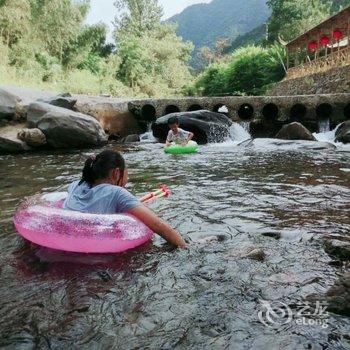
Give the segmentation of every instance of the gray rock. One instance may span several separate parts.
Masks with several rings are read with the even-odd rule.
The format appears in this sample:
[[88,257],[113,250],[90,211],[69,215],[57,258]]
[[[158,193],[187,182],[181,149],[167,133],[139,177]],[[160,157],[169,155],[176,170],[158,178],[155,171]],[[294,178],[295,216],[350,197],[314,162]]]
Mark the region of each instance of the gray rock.
[[336,136],[335,141],[345,143],[345,144],[350,143],[350,121],[346,121],[339,126],[336,132]]
[[55,106],[68,109],[70,110],[74,110],[74,107],[77,101],[77,98],[73,98],[71,94],[67,93],[66,93],[46,99],[38,99],[38,102],[42,102]]
[[249,259],[259,261],[264,261],[266,257],[266,255],[264,251],[260,248],[255,247],[255,246],[246,245],[242,245],[238,247],[237,248],[230,251],[229,256],[237,258],[245,259]]
[[288,140],[299,140],[316,141],[315,137],[314,137],[310,131],[301,124],[297,122],[294,122],[283,126],[281,130],[277,133],[276,137],[277,139]]
[[28,108],[29,105],[35,101],[40,98],[47,99],[55,95],[54,93],[33,89],[16,87],[12,86],[2,86],[0,89],[0,106],[5,106],[9,107],[13,109],[13,116],[16,120],[25,119]]
[[23,123],[18,125],[12,125],[1,128],[0,129],[0,153],[2,154],[17,153],[29,150],[30,149],[28,145],[24,142],[18,139],[17,138],[17,134],[19,130],[23,127]]
[[29,105],[27,113],[27,124],[28,128],[36,128],[39,121],[46,113],[51,112],[56,113],[60,113],[65,110],[63,108],[63,110],[59,107],[53,106],[49,104],[42,102],[34,102]]
[[47,143],[45,135],[41,130],[37,128],[29,129],[26,128],[19,131],[17,136],[20,140],[24,142],[29,146],[34,148],[42,146],[46,144]]
[[247,258],[254,260],[260,261],[264,261],[266,256],[264,251],[261,249],[253,249],[253,250],[246,254],[244,257]]
[[0,88],[0,119],[6,119],[10,120],[14,118],[15,114],[15,109],[16,105],[20,100],[20,99],[9,92],[2,88]]
[[335,257],[341,260],[350,260],[350,238],[349,240],[345,240],[339,239],[333,238],[335,239],[325,239],[325,250],[330,256]]
[[326,299],[328,303],[328,310],[337,314],[348,316],[350,316],[350,272],[346,272],[327,292],[326,295]]
[[105,133],[98,122],[92,117],[86,115],[61,108],[55,107],[60,109],[60,111],[50,111],[40,118],[36,126],[45,134],[48,145],[54,148],[81,148],[97,146],[105,144],[108,141]]
[[82,95],[74,95],[74,98],[77,98],[77,102],[75,106],[76,111],[93,117],[98,120],[105,132],[115,140],[125,137],[128,135],[141,132],[141,129],[133,114],[128,109],[128,105],[126,99],[112,98],[99,96],[97,97]]
[[29,150],[30,149],[25,143],[20,140],[16,139],[10,139],[2,137],[0,137],[0,153],[3,154],[13,153],[17,153]]
[[133,135],[128,135],[128,136],[122,139],[121,138],[121,143],[130,143],[139,142],[140,140],[140,136],[137,134],[131,134]]

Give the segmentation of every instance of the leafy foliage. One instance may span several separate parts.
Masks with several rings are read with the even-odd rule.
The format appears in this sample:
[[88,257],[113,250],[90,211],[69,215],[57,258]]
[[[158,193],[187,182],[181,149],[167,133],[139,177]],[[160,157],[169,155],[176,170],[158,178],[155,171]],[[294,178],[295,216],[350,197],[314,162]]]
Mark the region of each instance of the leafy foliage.
[[198,93],[204,95],[241,94],[256,95],[263,94],[271,83],[276,82],[282,79],[285,73],[282,61],[285,57],[285,53],[283,47],[275,46],[269,48],[265,48],[253,46],[248,46],[237,50],[225,61],[218,62],[208,67],[200,76],[194,86],[194,90]]
[[116,0],[119,15],[115,22],[116,28],[115,33],[117,48],[112,44],[106,44],[107,27],[103,24],[85,25],[84,21],[89,9],[89,0],[0,0],[0,52],[3,58],[0,63],[1,83],[15,83],[25,85],[43,86],[55,89],[66,88],[73,92],[87,92],[137,95],[141,96],[172,95],[180,92],[191,78],[187,64],[192,45],[184,42],[176,36],[174,26],[161,22],[162,10],[157,0]]
[[341,9],[343,1],[314,0],[305,2],[304,0],[268,0],[267,2],[273,12],[268,22],[268,42],[272,43],[278,40],[280,36],[284,41],[289,41],[326,19],[335,9]]
[[188,7],[181,13],[169,19],[169,21],[178,25],[177,34],[186,40],[190,40],[196,46],[192,56],[191,65],[195,68],[201,68],[202,64],[201,58],[198,54],[199,49],[204,46],[214,50],[217,38],[224,38],[231,42],[235,40],[238,36],[246,33],[267,21],[270,12],[266,4],[266,0],[214,0],[207,4],[198,4]]

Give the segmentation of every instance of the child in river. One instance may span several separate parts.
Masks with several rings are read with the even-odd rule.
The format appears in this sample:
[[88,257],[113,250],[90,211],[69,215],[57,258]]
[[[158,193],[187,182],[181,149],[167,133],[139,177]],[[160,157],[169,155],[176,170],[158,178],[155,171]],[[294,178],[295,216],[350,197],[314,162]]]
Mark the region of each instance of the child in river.
[[178,232],[177,232],[145,206],[133,195],[124,188],[128,180],[128,171],[124,159],[120,153],[112,150],[106,150],[95,156],[89,157],[86,161],[82,173],[82,177],[80,181],[76,181],[71,184],[68,189],[68,196],[63,205],[63,208],[82,212],[106,214],[125,213],[131,214],[140,220],[152,230],[170,243],[182,248],[186,247],[186,244]]
[[177,117],[170,117],[168,121],[168,125],[170,129],[167,136],[166,143],[166,147],[170,146],[171,142],[174,142],[176,144],[186,145],[193,137],[195,135],[191,132],[186,131],[180,128],[179,127],[179,121]]

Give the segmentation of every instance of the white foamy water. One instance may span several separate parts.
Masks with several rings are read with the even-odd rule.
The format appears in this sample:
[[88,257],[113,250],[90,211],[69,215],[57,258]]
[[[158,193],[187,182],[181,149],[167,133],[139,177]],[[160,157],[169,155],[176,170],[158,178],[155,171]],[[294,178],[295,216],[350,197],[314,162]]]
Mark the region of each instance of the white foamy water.
[[140,142],[156,142],[156,140],[153,135],[152,128],[151,129],[152,124],[150,122],[147,126],[147,131],[143,134],[140,135]]
[[240,124],[234,122],[230,128],[230,137],[232,141],[237,142],[244,141],[248,139],[251,139],[251,135],[250,134],[246,128]]
[[323,119],[318,122],[318,127],[319,133],[325,133],[330,131],[330,120],[328,119]]
[[251,122],[249,121],[243,121],[239,124],[243,127],[243,129],[249,133],[250,130],[250,126]]
[[[335,135],[339,125],[335,128],[335,129],[327,131],[325,131],[317,133],[313,133],[313,135],[316,139],[317,141],[324,142],[329,142],[334,143],[335,141]],[[328,128],[329,130],[329,126],[328,124]],[[328,122],[329,124],[329,121]],[[320,129],[321,131],[321,128]]]

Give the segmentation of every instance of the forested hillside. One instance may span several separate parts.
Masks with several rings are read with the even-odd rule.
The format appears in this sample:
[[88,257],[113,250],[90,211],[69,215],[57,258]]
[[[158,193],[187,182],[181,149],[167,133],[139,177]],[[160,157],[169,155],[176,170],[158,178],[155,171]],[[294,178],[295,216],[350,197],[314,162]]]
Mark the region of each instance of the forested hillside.
[[196,49],[193,54],[194,59],[193,62],[196,63],[197,59],[196,55],[200,47],[207,46],[211,48],[215,46],[215,43],[218,38],[227,38],[229,42],[233,41],[239,36],[246,33],[263,24],[268,18],[270,12],[265,0],[214,0],[208,4],[198,4],[188,7],[181,13],[168,20],[177,24],[177,34],[186,40],[190,40],[194,44]]

